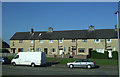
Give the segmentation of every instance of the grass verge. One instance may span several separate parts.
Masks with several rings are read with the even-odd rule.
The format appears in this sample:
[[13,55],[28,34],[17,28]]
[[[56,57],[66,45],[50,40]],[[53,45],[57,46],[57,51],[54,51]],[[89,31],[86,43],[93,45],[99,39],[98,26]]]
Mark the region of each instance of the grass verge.
[[[118,60],[112,59],[90,59],[88,60],[94,61],[96,65],[118,65]],[[69,62],[72,62],[78,59],[72,58],[63,58],[57,61],[58,62],[61,64],[65,64]]]

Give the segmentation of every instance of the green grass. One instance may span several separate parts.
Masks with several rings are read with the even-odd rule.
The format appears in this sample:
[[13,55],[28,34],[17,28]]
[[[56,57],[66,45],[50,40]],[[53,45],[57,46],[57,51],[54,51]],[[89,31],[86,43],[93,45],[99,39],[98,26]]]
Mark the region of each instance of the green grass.
[[69,62],[72,62],[78,59],[72,58],[63,58],[57,61],[58,62],[61,64],[65,64]]
[[88,59],[94,61],[96,63],[94,64],[103,65],[118,65],[118,60],[114,59]]
[[46,61],[50,61],[56,58],[51,58],[47,57],[46,60]]
[[[118,61],[113,59],[88,59],[94,61],[96,65],[117,65],[118,63]],[[61,64],[65,64],[69,62],[72,62],[78,59],[72,58],[63,58],[57,61],[58,62]]]

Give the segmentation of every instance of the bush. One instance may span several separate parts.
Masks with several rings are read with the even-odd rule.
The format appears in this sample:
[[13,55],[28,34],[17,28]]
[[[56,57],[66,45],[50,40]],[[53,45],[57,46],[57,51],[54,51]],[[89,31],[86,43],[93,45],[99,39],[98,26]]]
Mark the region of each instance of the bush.
[[118,52],[117,51],[113,51],[112,54],[112,59],[118,59]]
[[8,49],[3,48],[2,51],[2,53],[10,53]]
[[91,53],[91,58],[96,59],[108,59],[108,52],[101,53],[97,53],[97,51],[93,50]]

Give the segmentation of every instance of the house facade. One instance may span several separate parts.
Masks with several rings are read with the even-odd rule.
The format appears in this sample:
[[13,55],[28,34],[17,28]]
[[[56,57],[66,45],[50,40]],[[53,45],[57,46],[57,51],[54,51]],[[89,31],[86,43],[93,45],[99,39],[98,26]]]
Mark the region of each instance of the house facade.
[[98,51],[96,52],[105,53],[103,52],[107,50],[107,48],[111,48],[113,52],[114,51],[118,51],[118,47],[117,32],[117,28],[113,29],[95,29],[94,26],[90,25],[88,30],[77,30],[59,31],[53,31],[53,28],[48,28],[48,31],[34,32],[32,28],[30,32],[17,32],[11,37],[10,42],[11,53],[26,52],[37,52],[42,51],[46,53],[48,55],[61,55],[63,54],[68,55],[66,54],[73,55],[89,55],[90,57],[92,49]]

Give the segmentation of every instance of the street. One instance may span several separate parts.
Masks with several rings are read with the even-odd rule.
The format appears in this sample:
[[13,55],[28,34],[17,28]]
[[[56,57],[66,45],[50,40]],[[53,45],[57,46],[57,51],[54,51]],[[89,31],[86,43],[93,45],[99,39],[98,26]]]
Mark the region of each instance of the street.
[[2,65],[2,75],[118,75],[118,67],[116,66],[106,66],[108,65],[101,66],[98,68],[89,69],[83,68],[75,68],[71,69],[66,67],[66,65],[58,64],[57,64],[50,66],[45,66],[47,67],[41,66],[34,67],[28,66],[13,66],[10,64],[6,64],[8,65]]

